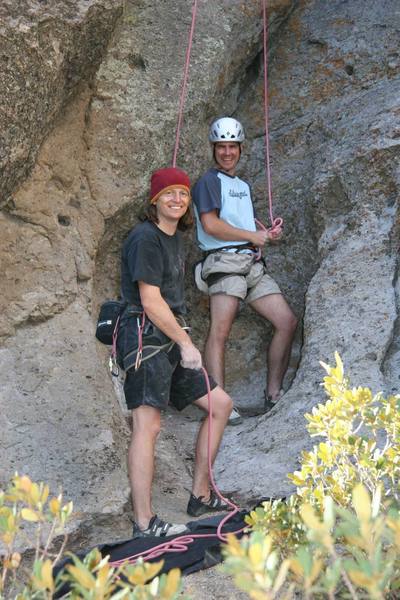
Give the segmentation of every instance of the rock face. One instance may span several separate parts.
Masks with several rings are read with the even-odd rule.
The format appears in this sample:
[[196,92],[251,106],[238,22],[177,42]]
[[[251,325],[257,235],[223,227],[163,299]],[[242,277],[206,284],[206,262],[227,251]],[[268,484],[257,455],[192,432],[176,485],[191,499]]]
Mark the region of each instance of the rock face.
[[[106,368],[107,352],[93,340],[94,318],[100,301],[118,294],[120,245],[127,232],[135,224],[152,169],[171,164],[180,85],[190,17],[188,0],[155,3],[148,0],[121,2],[71,0],[67,2],[2,2],[2,37],[0,78],[6,91],[0,116],[2,200],[0,254],[2,269],[0,328],[0,362],[1,366],[0,429],[5,458],[0,463],[0,484],[16,470],[63,487],[80,512],[80,522],[90,529],[96,518],[106,529],[125,507],[128,497],[125,461],[128,431]],[[285,218],[285,241],[268,249],[268,266],[303,323],[297,338],[287,380],[290,389],[272,415],[247,419],[242,427],[227,432],[218,464],[218,480],[226,490],[236,486],[242,495],[263,495],[289,491],[285,473],[294,468],[300,450],[308,444],[303,414],[322,400],[320,359],[332,362],[334,349],[340,352],[354,384],[367,384],[387,392],[399,390],[399,293],[397,280],[399,239],[399,14],[396,0],[378,3],[367,0],[298,1],[278,0],[269,3],[271,45],[270,60],[270,115],[274,213]],[[214,115],[234,114],[243,121],[248,135],[240,172],[252,181],[259,213],[267,221],[263,148],[261,21],[259,0],[207,0],[199,8],[178,164],[196,177],[211,163],[206,128]],[[228,389],[241,406],[261,407],[265,381],[265,348],[273,331],[245,308],[235,323],[227,353]],[[186,439],[180,440],[176,420],[166,418],[167,433],[160,446],[160,462],[168,468],[170,455],[181,454],[181,469],[187,478]],[[194,338],[201,346],[207,324],[207,302],[188,279],[188,298]],[[156,491],[179,487],[181,475],[175,463],[169,481],[160,470]],[[199,255],[192,243],[188,258],[191,262]]]
[[122,10],[122,2],[90,0],[70,0],[60,3],[49,0],[4,0],[0,5],[1,38],[1,60],[0,77],[3,104],[0,116],[0,126],[2,134],[0,162],[2,173],[2,193],[1,204],[9,200],[9,196],[26,176],[35,161],[40,144],[53,127],[55,118],[61,109],[70,99],[80,81],[90,79],[102,59],[116,21]]

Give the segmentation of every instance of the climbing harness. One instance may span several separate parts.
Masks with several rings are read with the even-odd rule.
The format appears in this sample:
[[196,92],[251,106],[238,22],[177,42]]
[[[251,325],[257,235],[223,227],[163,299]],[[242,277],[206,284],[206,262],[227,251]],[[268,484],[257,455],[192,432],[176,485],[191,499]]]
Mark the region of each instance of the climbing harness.
[[[134,347],[129,343],[129,349],[125,354],[125,349],[118,348],[119,362],[125,371],[133,369],[137,371],[142,363],[153,357],[161,351],[170,352],[176,343],[169,338],[147,318],[145,312],[140,308],[128,304],[126,308],[128,316],[132,317],[126,322],[125,317],[122,326],[130,331],[136,330],[134,336],[131,340],[136,338],[137,342]],[[118,375],[116,371],[117,367],[111,370],[111,364],[117,365],[117,339],[119,332],[120,323],[118,323],[114,332],[112,349],[110,361],[110,370],[113,375]],[[190,328],[186,323],[182,315],[175,315],[176,320],[182,329],[190,332]]]

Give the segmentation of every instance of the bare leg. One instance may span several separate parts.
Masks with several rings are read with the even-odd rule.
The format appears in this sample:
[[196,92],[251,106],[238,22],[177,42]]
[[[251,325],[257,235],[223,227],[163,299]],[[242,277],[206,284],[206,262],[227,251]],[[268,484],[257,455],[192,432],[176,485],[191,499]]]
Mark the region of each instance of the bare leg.
[[271,294],[260,298],[250,303],[251,307],[262,316],[271,322],[275,329],[274,334],[269,347],[267,356],[268,376],[267,394],[274,400],[277,399],[289,361],[292,343],[297,324],[297,320],[282,294]]
[[[202,496],[208,498],[209,494],[210,484],[208,469],[208,421],[210,417],[208,415],[201,425],[197,438],[195,458],[195,464],[192,489],[193,494],[198,497]],[[232,400],[220,387],[216,387],[211,393],[212,426],[210,451],[211,455],[211,463],[213,464],[217,454],[225,427],[232,409]],[[195,401],[195,404],[208,413],[208,397],[206,395]]]
[[204,360],[206,369],[220,387],[224,388],[225,372],[225,345],[227,340],[235,317],[237,312],[239,302],[238,298],[224,294],[215,294],[210,297],[210,327],[204,353]]
[[160,410],[149,406],[141,406],[132,411],[132,421],[133,427],[131,441],[128,456],[128,466],[133,506],[134,516],[135,521],[141,529],[147,528],[149,522],[154,514],[151,505],[151,492],[154,470],[154,465],[155,443],[160,430]]

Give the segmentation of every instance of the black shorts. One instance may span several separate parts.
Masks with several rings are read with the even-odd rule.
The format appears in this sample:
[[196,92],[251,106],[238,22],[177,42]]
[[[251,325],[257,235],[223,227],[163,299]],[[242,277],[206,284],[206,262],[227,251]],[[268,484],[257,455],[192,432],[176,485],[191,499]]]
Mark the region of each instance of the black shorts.
[[[169,402],[179,411],[203,396],[207,394],[207,387],[203,371],[184,368],[180,364],[181,357],[179,347],[175,344],[169,352],[161,351],[151,358],[142,362],[138,370],[131,369],[127,371],[124,387],[125,397],[128,409],[134,409],[144,405],[153,407],[161,410],[166,408]],[[210,390],[214,389],[217,385],[210,376]]]

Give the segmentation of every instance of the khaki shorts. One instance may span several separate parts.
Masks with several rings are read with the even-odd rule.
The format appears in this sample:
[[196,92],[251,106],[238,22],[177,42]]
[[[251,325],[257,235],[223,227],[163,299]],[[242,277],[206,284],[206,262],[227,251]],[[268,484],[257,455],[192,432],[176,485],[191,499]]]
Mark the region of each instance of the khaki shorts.
[[266,273],[264,265],[261,261],[254,262],[254,255],[252,254],[221,251],[212,253],[207,256],[203,263],[201,276],[208,286],[208,295],[220,294],[224,294],[237,297],[247,302],[252,302],[264,296],[272,294],[282,294],[281,290],[274,280]]

